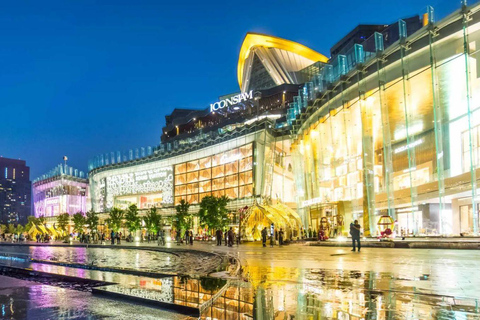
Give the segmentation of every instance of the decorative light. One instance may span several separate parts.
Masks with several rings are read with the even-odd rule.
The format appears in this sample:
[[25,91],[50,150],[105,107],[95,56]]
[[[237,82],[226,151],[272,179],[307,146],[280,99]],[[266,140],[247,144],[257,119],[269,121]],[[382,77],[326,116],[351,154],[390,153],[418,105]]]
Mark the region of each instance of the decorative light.
[[165,167],[163,168],[159,168],[110,176],[106,178],[106,184],[103,184],[104,191],[100,191],[100,193],[106,194],[107,208],[109,208],[113,206],[114,197],[124,195],[153,193],[156,192],[161,192],[163,204],[173,204],[173,167]]

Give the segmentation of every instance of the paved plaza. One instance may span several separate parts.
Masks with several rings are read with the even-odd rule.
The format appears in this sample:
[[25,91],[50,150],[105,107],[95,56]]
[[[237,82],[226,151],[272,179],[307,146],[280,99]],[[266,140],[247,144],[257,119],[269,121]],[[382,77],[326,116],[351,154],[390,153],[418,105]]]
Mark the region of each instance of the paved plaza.
[[[96,280],[104,279],[117,283],[141,284],[146,278],[114,272],[89,271],[55,265],[60,262],[77,263],[96,264],[102,255],[102,266],[121,267],[143,271],[153,270],[158,273],[171,269],[169,259],[166,255],[181,251],[194,255],[195,251],[208,252],[237,258],[243,270],[239,279],[229,277],[228,290],[235,289],[239,300],[250,307],[238,308],[232,319],[240,319],[241,315],[249,314],[256,319],[287,319],[291,315],[298,319],[322,318],[331,319],[480,319],[478,307],[480,280],[476,275],[480,267],[480,250],[459,250],[363,248],[361,253],[351,252],[349,248],[322,247],[296,244],[263,248],[260,243],[248,243],[230,248],[209,243],[196,242],[193,246],[171,244],[160,248],[153,243],[127,244],[112,248],[108,245],[101,248],[68,247],[56,245],[24,246],[13,246],[7,243],[0,246],[2,252],[27,252],[36,258],[41,257],[52,260],[48,266],[36,267],[42,270],[60,274],[64,273]],[[111,300],[94,296],[88,293],[42,284],[45,288],[41,290],[47,296],[51,295],[53,300],[58,299],[59,292],[76,299],[90,301],[88,305],[80,302],[82,314],[95,318],[103,318],[107,315],[94,306],[106,302],[115,305]],[[157,318],[171,319],[178,314],[140,306],[139,319],[148,319],[155,314]],[[22,293],[34,297],[31,291],[41,285],[22,282],[16,291],[17,299],[22,300]],[[111,318],[128,319],[128,304],[120,304]],[[4,286],[0,291],[2,303],[13,297],[12,290]],[[227,293],[217,299],[225,299],[223,312],[227,314]],[[205,320],[214,313],[213,309],[204,311]],[[112,252],[121,253],[121,259],[113,258]],[[213,273],[214,276],[226,277],[226,273]],[[192,260],[193,267],[202,261]],[[170,253],[149,251],[159,249]],[[23,310],[16,315],[26,314]],[[34,298],[29,304],[36,303]],[[51,254],[47,258],[45,252]]]

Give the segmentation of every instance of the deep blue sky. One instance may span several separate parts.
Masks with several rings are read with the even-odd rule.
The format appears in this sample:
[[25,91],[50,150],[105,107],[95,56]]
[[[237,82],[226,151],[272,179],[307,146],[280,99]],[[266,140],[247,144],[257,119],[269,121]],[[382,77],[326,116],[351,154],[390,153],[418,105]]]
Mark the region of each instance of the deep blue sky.
[[288,1],[284,0],[262,1],[151,1],[141,0],[121,1],[60,1],[3,1],[0,5],[0,156],[25,159],[31,168],[32,179],[47,171],[62,161],[63,154],[69,157],[69,164],[86,171],[88,159],[99,153],[158,144],[164,117],[176,107],[205,108],[220,95],[238,91],[236,68],[239,50],[244,36],[249,31],[266,33],[299,42],[328,56],[330,47],[359,23],[391,23],[402,17],[424,12],[428,4],[436,6],[439,17],[459,7],[459,1],[394,0],[370,1]]

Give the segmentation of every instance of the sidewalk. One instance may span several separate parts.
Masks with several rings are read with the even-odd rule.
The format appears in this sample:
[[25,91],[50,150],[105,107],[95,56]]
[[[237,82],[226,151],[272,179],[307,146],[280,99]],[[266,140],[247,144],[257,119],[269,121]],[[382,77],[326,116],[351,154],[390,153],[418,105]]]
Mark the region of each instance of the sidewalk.
[[[476,250],[480,249],[480,237],[434,237],[411,237],[403,239],[399,238],[384,240],[380,240],[376,238],[362,238],[361,243],[362,247],[387,248],[438,249],[461,249]],[[330,239],[326,241],[307,241],[305,245],[314,246],[346,247],[351,247],[351,238],[341,237],[334,239]]]
[[[109,241],[105,244],[87,244],[76,241],[69,243],[64,243],[60,241],[45,243],[38,243],[34,241],[18,242],[13,243],[0,241],[0,245],[25,246],[49,246],[72,247],[110,248],[127,249],[131,249],[135,248],[142,249],[154,249],[166,252],[183,252],[202,251],[210,253],[217,251],[225,252],[234,251],[237,246],[235,244],[232,248],[225,246],[216,246],[214,241],[194,241],[194,245],[178,244],[175,242],[169,242],[164,246],[158,246],[156,242],[130,242],[122,241],[120,245],[111,245]],[[362,247],[383,248],[397,248],[428,249],[457,249],[480,250],[480,237],[410,237],[403,240],[399,238],[379,241],[377,238],[363,238],[361,241]],[[343,237],[339,237],[322,241],[305,240],[295,241],[291,245],[322,246],[331,247],[351,247],[351,238]],[[243,242],[240,246],[261,246],[261,242]]]

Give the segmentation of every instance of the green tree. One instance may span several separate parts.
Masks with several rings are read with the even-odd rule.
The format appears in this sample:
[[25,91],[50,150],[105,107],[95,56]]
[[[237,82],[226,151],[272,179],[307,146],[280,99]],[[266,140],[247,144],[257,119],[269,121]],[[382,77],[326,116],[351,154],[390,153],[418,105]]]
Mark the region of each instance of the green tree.
[[20,224],[19,223],[15,229],[15,233],[17,236],[21,236],[19,235],[22,234],[25,230],[24,226],[23,226]]
[[118,208],[114,207],[109,213],[109,218],[106,219],[106,222],[109,228],[113,230],[114,232],[118,232],[119,230],[122,226],[122,220],[124,216],[124,211]]
[[7,229],[9,234],[15,234],[16,230],[15,226],[12,224],[8,224],[8,225]]
[[150,232],[154,234],[156,234],[159,229],[161,226],[161,221],[162,223],[161,216],[157,213],[157,209],[156,207],[152,207],[146,214],[143,220],[144,220],[146,229]]
[[227,213],[228,215],[227,205],[230,199],[226,196],[219,197],[211,196],[207,196],[202,199],[200,205],[200,209],[198,213],[199,222],[202,227],[208,226],[210,230],[211,229],[221,229],[228,224],[228,220]]
[[44,226],[46,223],[46,218],[42,215],[40,215],[36,220],[36,224]]
[[193,218],[189,211],[190,204],[186,201],[182,199],[179,204],[175,207],[176,209],[176,214],[173,221],[175,229],[176,228],[182,234],[183,230],[187,230],[192,227],[193,222]]
[[91,210],[86,213],[86,224],[90,232],[96,232],[99,223],[99,219],[98,215],[95,211]]
[[57,224],[58,228],[62,233],[63,236],[67,235],[66,234],[66,230],[70,220],[70,217],[68,213],[64,213],[57,216]]
[[6,232],[7,230],[7,225],[1,224],[0,225],[0,234],[2,234]]
[[229,221],[228,215],[229,211],[227,208],[227,206],[230,200],[226,195],[217,198],[218,210],[218,223],[217,228],[221,229],[228,225]]
[[138,209],[136,205],[132,203],[126,211],[124,217],[126,221],[125,220],[125,225],[127,229],[128,229],[130,233],[134,233],[141,228],[141,220],[139,216],[138,215]]
[[74,232],[76,232],[80,233],[84,231],[84,227],[86,223],[86,220],[82,212],[76,212],[72,217],[74,226],[73,228]]
[[32,227],[34,225],[38,224],[38,219],[36,217],[32,216],[28,216],[28,221],[26,225],[25,226],[25,231],[28,232]]

